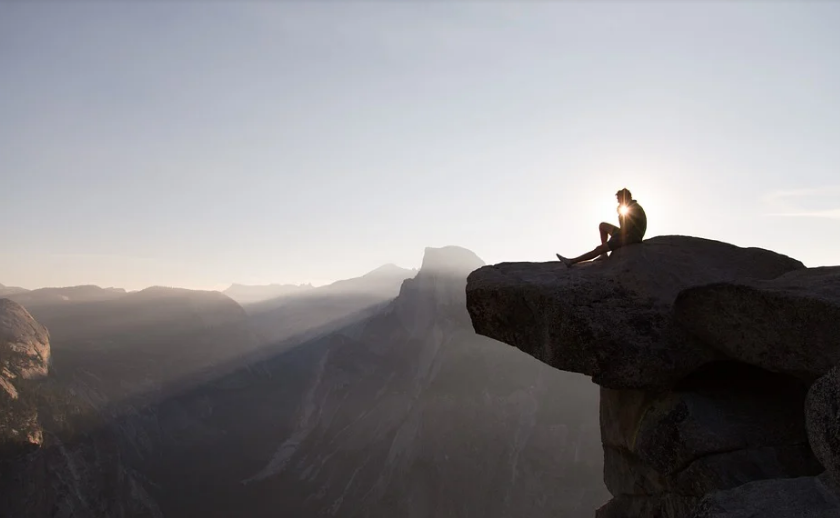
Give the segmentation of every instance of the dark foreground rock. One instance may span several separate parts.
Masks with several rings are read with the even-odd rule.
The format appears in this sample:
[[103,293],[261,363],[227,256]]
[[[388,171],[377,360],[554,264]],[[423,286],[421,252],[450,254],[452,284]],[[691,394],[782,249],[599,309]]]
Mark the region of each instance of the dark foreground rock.
[[808,393],[805,410],[810,443],[816,456],[825,467],[835,489],[840,488],[840,367],[836,367],[812,385]]
[[691,518],[835,518],[840,517],[840,500],[823,483],[819,477],[801,477],[799,478],[771,480],[753,482],[731,490],[719,492],[707,497],[699,503]]
[[[698,238],[668,236],[620,249],[606,261],[579,265],[507,263],[478,269],[468,277],[467,306],[476,331],[514,346],[559,369],[590,375],[602,387],[600,408],[606,484],[614,498],[597,511],[598,518],[662,518],[714,517],[779,516],[838,516],[834,502],[837,480],[827,485],[813,478],[824,471],[840,480],[840,410],[836,372],[809,386],[840,361],[840,268],[807,269],[798,261],[766,250],[742,248]],[[806,394],[809,416],[805,420]]]
[[601,389],[601,426],[605,455],[605,482],[614,495],[646,495],[658,493],[672,493],[699,498],[712,491],[733,488],[752,480],[790,476],[815,475],[823,470],[810,451],[802,411],[806,388],[796,382],[755,369],[734,368],[730,365],[728,369],[718,366],[718,373],[725,373],[725,384],[710,372],[702,372],[678,390],[663,393]]

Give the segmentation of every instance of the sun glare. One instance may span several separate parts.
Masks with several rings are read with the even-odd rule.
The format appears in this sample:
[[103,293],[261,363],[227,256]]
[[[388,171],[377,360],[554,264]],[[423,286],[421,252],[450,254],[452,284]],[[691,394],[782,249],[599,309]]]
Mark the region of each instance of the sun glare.
[[624,205],[621,205],[619,209],[619,213],[622,215],[626,215],[628,212],[628,207]]

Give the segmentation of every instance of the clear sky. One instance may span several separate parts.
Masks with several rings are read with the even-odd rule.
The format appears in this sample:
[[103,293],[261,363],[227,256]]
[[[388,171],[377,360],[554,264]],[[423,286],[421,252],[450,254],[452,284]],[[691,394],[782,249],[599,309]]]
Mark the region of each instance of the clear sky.
[[224,287],[227,283],[320,282],[359,275],[387,262],[417,268],[425,246],[462,245],[489,262],[553,260],[555,252],[576,256],[598,244],[597,223],[615,220],[615,190],[627,186],[649,213],[648,236],[679,233],[768,248],[799,258],[810,266],[840,264],[840,3],[836,2],[434,2],[171,2],[0,2],[0,283],[31,288],[89,283],[134,289],[156,284],[201,288]]

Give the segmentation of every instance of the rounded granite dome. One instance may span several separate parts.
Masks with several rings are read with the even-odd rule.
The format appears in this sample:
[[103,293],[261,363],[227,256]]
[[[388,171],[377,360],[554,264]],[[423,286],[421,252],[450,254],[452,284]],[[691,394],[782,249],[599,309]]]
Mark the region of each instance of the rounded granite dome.
[[456,246],[447,246],[439,248],[426,247],[424,256],[421,268],[421,272],[427,272],[431,271],[441,273],[465,275],[485,265],[485,263],[473,252],[467,249]]
[[0,368],[5,369],[17,376],[28,378],[47,375],[50,356],[49,334],[46,328],[37,322],[24,307],[17,303],[7,299],[0,299]]
[[32,341],[45,342],[49,341],[49,334],[45,327],[38,323],[23,306],[9,299],[0,299],[0,342],[28,342]]

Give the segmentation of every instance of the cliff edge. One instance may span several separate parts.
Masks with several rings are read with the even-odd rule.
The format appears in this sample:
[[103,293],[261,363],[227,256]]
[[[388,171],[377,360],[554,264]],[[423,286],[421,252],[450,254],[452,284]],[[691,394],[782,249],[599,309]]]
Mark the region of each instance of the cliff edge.
[[840,515],[840,447],[836,438],[840,425],[838,372],[831,369],[840,363],[840,267],[807,268],[800,262],[774,252],[688,236],[661,236],[616,251],[608,260],[566,267],[560,263],[505,263],[481,267],[469,275],[466,290],[468,312],[476,332],[511,345],[556,368],[588,375],[601,387],[601,433],[605,457],[604,480],[614,498],[597,511],[596,517],[731,518],[752,516],[821,518]]

